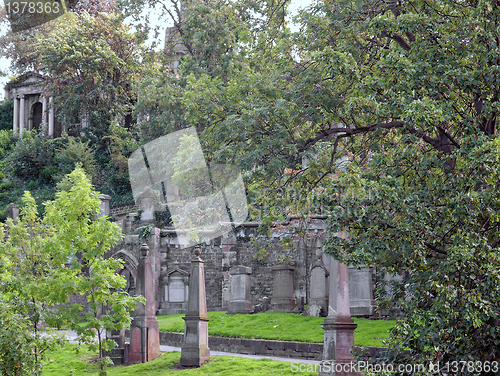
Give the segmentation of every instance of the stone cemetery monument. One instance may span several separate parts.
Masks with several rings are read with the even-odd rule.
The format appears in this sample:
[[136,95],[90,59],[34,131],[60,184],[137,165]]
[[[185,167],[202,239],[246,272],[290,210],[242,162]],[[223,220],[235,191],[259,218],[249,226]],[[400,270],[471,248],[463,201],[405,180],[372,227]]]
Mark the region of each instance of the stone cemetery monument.
[[231,281],[231,297],[227,314],[248,314],[253,312],[252,303],[250,300],[250,276],[252,272],[252,268],[243,266],[235,266],[230,269]]
[[329,273],[322,260],[323,251],[319,246],[316,250],[316,260],[313,265],[310,274],[310,288],[309,305],[306,312],[308,316],[326,316],[328,311],[327,299],[328,295],[328,284],[327,284]]
[[367,317],[372,315],[375,313],[376,305],[373,294],[372,268],[366,267],[357,268],[349,266],[349,279],[350,307],[351,316],[355,316],[357,317],[362,316]]
[[[350,351],[354,344],[354,331],[357,326],[352,319],[350,312],[349,287],[348,266],[330,258],[330,271],[329,300],[328,315],[325,320],[321,325],[324,330],[324,349],[323,360],[319,375],[322,376],[330,375],[343,376],[361,376],[353,366],[353,360]],[[336,235],[345,239],[348,235],[345,231]],[[331,368],[326,367],[331,364]]]
[[17,219],[19,216],[20,211],[14,203],[10,203],[7,209],[6,210],[6,218],[11,218],[15,224],[17,223]]
[[181,350],[180,365],[187,367],[199,367],[210,359],[210,350],[208,346],[208,322],[205,285],[204,266],[204,261],[199,257],[201,254],[201,246],[195,246],[194,257],[191,261],[191,270],[189,287],[188,310],[184,318],[185,324],[184,341]]
[[290,312],[295,308],[295,304],[293,286],[293,275],[295,267],[293,264],[278,264],[273,267],[273,288],[270,311],[279,312]]
[[148,257],[149,251],[147,244],[143,244],[140,249],[140,257],[137,272],[136,293],[145,297],[147,303],[143,304],[139,303],[137,308],[133,313],[133,317],[130,329],[130,342],[127,353],[127,363],[130,364],[144,363],[155,359],[160,355],[159,332],[159,326],[155,314],[154,286],[153,279],[153,273],[150,261]]
[[161,274],[164,282],[163,288],[164,292],[164,299],[158,312],[160,315],[169,314],[177,314],[186,312],[188,306],[189,276],[189,272],[179,268],[178,262],[174,262],[174,267]]

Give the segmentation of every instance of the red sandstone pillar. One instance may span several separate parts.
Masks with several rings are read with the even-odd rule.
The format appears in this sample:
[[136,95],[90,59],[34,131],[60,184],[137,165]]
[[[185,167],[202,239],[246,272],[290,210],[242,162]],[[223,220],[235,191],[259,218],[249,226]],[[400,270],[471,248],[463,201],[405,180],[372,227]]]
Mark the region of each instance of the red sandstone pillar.
[[[324,330],[324,353],[319,374],[321,376],[331,375],[342,376],[360,376],[352,357],[350,351],[354,345],[354,331],[357,326],[352,319],[350,313],[349,287],[348,266],[335,260],[331,259],[330,270],[329,300],[328,315],[323,324],[321,325]],[[337,234],[340,238],[345,238],[349,235],[345,232]]]

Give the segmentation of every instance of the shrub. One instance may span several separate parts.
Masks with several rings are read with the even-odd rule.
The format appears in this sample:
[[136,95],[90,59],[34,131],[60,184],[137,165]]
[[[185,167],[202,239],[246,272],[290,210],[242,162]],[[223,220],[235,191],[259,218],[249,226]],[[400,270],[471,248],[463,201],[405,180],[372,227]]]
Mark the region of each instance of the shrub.
[[4,103],[0,105],[0,130],[8,130],[12,129],[13,109],[13,101],[5,101]]
[[49,165],[44,168],[40,173],[41,182],[45,184],[50,184],[55,182],[55,177],[58,175],[59,169],[56,165]]
[[14,188],[15,188],[15,184],[13,182],[9,181],[10,182],[7,182],[0,184],[0,192],[4,192],[9,191]]
[[44,139],[43,135],[28,131],[23,133],[23,137],[17,141],[12,151],[7,158],[7,164],[10,168],[12,175],[19,178],[24,179],[29,178],[30,180],[37,179],[41,171],[47,166],[52,164],[53,148],[53,140],[49,139]]
[[73,171],[78,164],[80,164],[88,176],[92,177],[92,180],[95,180],[97,170],[94,155],[94,150],[89,145],[90,141],[84,142],[74,137],[68,137],[66,146],[55,149],[55,156],[54,158],[58,167],[58,171],[54,177],[56,181],[60,181],[65,175]]

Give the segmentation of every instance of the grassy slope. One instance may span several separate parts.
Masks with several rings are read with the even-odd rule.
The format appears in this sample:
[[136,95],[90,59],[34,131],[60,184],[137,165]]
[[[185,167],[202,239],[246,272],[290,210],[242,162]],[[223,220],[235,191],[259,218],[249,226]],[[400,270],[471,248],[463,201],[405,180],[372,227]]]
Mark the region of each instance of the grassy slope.
[[[168,352],[151,362],[130,366],[109,367],[107,371],[109,376],[180,376],[209,375],[234,376],[243,375],[247,376],[280,375],[293,375],[290,362],[281,362],[264,359],[251,359],[236,357],[214,356],[210,362],[197,369],[173,369],[172,367],[179,362],[180,352]],[[92,353],[82,350],[78,356],[73,350],[76,345],[69,345],[50,354],[42,373],[43,376],[60,376],[85,375],[98,376],[97,366],[91,362]],[[317,372],[306,372],[300,374],[308,376],[317,375]]]
[[[270,339],[291,341],[323,343],[324,333],[320,325],[325,318],[310,317],[289,313],[268,312],[249,315],[227,315],[223,312],[209,312],[209,335],[215,336]],[[371,320],[360,318],[354,319],[358,326],[355,332],[355,345],[360,346],[383,346],[382,339],[386,338],[395,322],[388,320]],[[184,328],[183,314],[173,315],[157,316],[159,323],[160,331],[183,332]]]

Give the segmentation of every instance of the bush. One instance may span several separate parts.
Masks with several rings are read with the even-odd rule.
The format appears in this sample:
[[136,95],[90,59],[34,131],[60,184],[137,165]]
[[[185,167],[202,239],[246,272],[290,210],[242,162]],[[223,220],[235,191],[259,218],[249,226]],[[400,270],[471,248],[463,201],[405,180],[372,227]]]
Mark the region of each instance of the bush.
[[116,173],[118,174],[113,174],[110,179],[110,182],[116,194],[120,195],[124,195],[132,191],[131,187],[128,173]]
[[0,184],[0,192],[4,192],[12,190],[16,186],[13,182],[9,181],[10,182],[7,182]]
[[3,158],[11,149],[14,144],[14,140],[13,135],[11,130],[0,130],[0,158]]
[[78,164],[81,164],[87,175],[91,177],[94,182],[97,170],[94,155],[94,150],[89,145],[90,141],[84,142],[74,137],[68,137],[66,146],[55,149],[55,156],[54,158],[58,167],[58,171],[55,177],[55,181],[60,181],[64,176],[72,172]]
[[59,172],[59,168],[55,165],[49,165],[44,168],[40,173],[41,182],[45,184],[49,184],[54,183],[56,182],[55,178]]
[[6,101],[0,105],[0,130],[11,130],[13,126],[13,101]]
[[23,137],[17,141],[12,151],[7,158],[7,164],[10,168],[13,176],[23,179],[28,179],[32,180],[38,178],[41,171],[47,166],[52,164],[53,150],[53,139],[44,139],[42,135],[27,131],[28,132],[23,133]]

